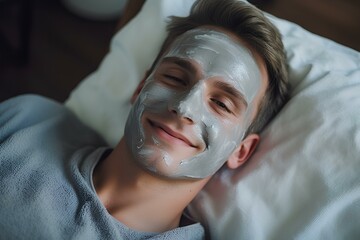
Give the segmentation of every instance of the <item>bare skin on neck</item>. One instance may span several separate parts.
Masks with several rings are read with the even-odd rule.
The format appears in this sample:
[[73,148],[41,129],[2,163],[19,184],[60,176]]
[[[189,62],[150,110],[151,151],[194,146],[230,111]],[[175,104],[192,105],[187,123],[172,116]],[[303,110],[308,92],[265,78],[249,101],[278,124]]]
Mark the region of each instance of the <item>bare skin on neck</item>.
[[185,208],[208,181],[210,177],[199,180],[171,180],[156,176],[140,167],[132,158],[123,138],[110,155],[96,166],[93,176],[93,180],[96,191],[99,198],[110,214],[115,218],[127,226],[135,230],[147,232],[164,232],[179,227],[180,219]]

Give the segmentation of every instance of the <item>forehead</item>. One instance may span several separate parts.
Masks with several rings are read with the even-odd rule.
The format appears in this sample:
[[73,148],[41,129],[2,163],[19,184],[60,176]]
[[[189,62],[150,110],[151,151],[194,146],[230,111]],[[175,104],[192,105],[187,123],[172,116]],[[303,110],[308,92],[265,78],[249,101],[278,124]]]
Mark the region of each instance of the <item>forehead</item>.
[[249,51],[241,43],[236,41],[226,34],[222,32],[213,29],[201,28],[196,28],[191,30],[190,30],[177,37],[171,45],[168,54],[180,53],[187,50],[186,55],[190,56],[194,55],[196,52],[194,48],[196,48],[203,53],[218,55],[224,52],[232,53],[237,54],[235,53],[249,54]]
[[200,66],[200,70],[205,79],[209,77],[219,77],[231,84],[236,86],[241,92],[247,95],[248,100],[253,99],[255,92],[251,90],[259,88],[261,76],[259,68],[253,55],[249,49],[241,42],[228,35],[221,31],[205,28],[197,28],[186,32],[178,37],[172,44],[163,58],[163,60],[167,58],[176,58],[194,61]]

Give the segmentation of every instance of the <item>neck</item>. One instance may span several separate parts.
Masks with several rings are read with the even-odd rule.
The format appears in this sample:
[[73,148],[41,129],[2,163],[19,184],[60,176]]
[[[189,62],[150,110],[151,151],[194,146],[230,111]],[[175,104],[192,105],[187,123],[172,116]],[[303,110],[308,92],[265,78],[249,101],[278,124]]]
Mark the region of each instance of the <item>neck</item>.
[[94,171],[93,178],[95,188],[100,199],[110,214],[124,224],[131,228],[139,231],[152,232],[163,232],[178,227],[182,213],[185,208],[207,182],[209,178],[198,180],[178,180],[170,179],[155,175],[138,166],[132,158],[123,138],[118,145],[109,156],[97,165]]

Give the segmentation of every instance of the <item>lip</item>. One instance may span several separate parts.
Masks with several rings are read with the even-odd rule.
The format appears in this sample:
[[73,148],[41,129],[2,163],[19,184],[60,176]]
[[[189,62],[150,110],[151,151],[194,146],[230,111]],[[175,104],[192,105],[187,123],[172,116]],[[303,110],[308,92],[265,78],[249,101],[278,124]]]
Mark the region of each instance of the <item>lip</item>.
[[147,119],[147,120],[152,127],[156,127],[159,128],[172,137],[177,139],[185,143],[185,144],[195,148],[195,146],[183,135],[179,133],[172,130],[172,129],[165,125],[158,122]]

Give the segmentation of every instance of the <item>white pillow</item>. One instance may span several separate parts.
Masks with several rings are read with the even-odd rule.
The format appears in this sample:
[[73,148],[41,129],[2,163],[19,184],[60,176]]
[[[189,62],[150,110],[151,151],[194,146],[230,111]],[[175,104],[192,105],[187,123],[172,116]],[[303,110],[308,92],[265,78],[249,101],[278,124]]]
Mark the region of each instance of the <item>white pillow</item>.
[[115,146],[122,136],[126,120],[131,106],[129,100],[137,85],[142,79],[160,50],[161,45],[166,36],[165,30],[167,17],[171,15],[186,16],[194,0],[176,0],[172,1],[160,0],[146,1],[142,9],[136,17],[114,36],[111,42],[110,51],[105,57],[97,71],[93,73],[81,82],[72,92],[65,104],[76,113],[80,119],[103,135],[105,139],[111,146]]
[[[352,239],[360,235],[360,100],[360,53],[321,37],[310,33],[293,23],[269,16],[282,33],[290,67],[291,98],[280,113],[269,125],[261,135],[262,141],[255,154],[242,169],[233,171],[225,169],[216,174],[206,187],[197,197],[189,207],[190,212],[207,227],[212,239]],[[129,98],[155,57],[165,36],[165,18],[170,15],[187,15],[194,0],[152,0],[146,2],[142,10],[128,25],[113,37],[110,50],[97,71],[84,80],[72,93],[66,104],[71,109],[87,124],[102,134],[109,143],[114,146],[122,136],[125,122],[130,107]]]

